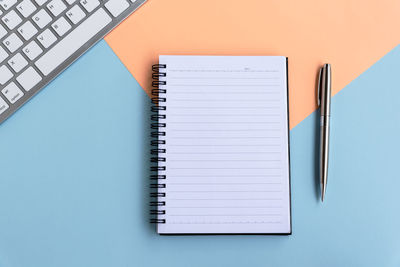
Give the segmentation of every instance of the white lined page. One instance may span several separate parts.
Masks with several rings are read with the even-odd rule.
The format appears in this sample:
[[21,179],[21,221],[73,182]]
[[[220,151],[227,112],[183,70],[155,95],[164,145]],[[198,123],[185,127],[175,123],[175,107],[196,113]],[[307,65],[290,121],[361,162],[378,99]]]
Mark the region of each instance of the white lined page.
[[158,226],[158,233],[290,233],[289,157],[288,148],[287,80],[286,57],[249,56],[160,56],[159,64],[167,64],[165,81],[168,83],[160,88],[166,88],[166,146],[166,188],[159,191],[166,192],[165,205],[166,214],[161,216],[167,222]]

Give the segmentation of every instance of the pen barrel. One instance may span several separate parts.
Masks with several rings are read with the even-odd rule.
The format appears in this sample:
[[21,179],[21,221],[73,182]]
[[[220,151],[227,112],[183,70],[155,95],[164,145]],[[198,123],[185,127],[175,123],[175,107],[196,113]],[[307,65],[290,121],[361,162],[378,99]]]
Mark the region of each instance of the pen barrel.
[[320,178],[321,188],[326,188],[327,181],[328,177],[328,171],[329,153],[329,149],[330,127],[330,116],[322,116],[321,114],[320,129],[320,162],[319,166],[320,172]]

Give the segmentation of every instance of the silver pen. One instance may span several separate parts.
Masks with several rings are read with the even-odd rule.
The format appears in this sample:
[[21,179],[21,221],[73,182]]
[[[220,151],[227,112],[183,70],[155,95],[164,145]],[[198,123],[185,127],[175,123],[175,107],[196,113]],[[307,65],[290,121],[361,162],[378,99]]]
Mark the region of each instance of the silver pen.
[[330,64],[325,64],[320,70],[319,76],[318,91],[318,99],[320,110],[320,160],[319,165],[321,196],[321,200],[323,203],[326,193],[327,182],[328,176],[329,145],[330,124],[331,108],[331,68]]

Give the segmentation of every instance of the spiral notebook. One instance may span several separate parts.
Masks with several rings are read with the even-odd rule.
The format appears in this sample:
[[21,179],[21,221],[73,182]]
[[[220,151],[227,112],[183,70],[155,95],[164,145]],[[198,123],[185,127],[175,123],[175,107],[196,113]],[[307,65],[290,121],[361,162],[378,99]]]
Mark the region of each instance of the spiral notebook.
[[157,224],[157,232],[161,234],[291,234],[288,107],[287,58],[278,56],[171,56],[159,56],[159,64],[153,66],[153,76],[152,137],[152,171],[153,188],[151,206],[152,222]]

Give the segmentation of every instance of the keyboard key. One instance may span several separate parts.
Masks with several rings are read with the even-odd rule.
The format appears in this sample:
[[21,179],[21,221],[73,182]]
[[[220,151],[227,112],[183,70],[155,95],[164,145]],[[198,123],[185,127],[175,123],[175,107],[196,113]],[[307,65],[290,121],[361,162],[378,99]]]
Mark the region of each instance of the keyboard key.
[[51,18],[49,14],[43,9],[42,9],[32,17],[33,20],[37,25],[40,29],[43,29],[47,24],[51,22],[52,19]]
[[58,16],[60,14],[66,9],[66,5],[60,0],[52,0],[48,5],[47,3],[47,7],[54,16]]
[[51,46],[57,39],[55,35],[48,29],[45,30],[45,31],[38,35],[37,39],[38,39],[41,44],[42,44],[44,48],[47,48]]
[[36,0],[34,1],[38,4],[37,5],[41,6],[48,1],[46,0]]
[[87,42],[106,26],[111,23],[112,18],[101,8],[96,11],[87,19],[75,29],[40,58],[34,63],[38,68],[44,75],[48,75],[67,59],[83,45]]
[[35,10],[36,12],[36,7],[32,2],[31,0],[23,0],[18,6],[17,4],[17,9],[20,13],[20,14],[26,18],[30,16]]
[[60,37],[62,36],[71,29],[71,26],[64,17],[60,17],[56,22],[52,24],[52,27]]
[[0,26],[0,39],[6,35],[7,33],[6,29],[1,25]]
[[83,7],[84,7],[87,12],[92,12],[96,7],[100,5],[100,2],[97,0],[81,0],[80,2]]
[[10,107],[9,106],[1,96],[0,99],[0,114],[1,114],[6,110]]
[[5,49],[0,46],[0,63],[4,61],[8,56],[8,54],[5,50]]
[[75,3],[76,0],[66,0],[66,1],[69,5],[73,5],[71,4]]
[[73,24],[77,24],[80,21],[86,16],[84,12],[82,10],[78,5],[76,5],[70,9],[66,14],[67,16]]
[[2,20],[7,27],[11,30],[12,30],[18,25],[22,22],[22,20],[14,10],[11,10],[11,11],[2,17]]
[[18,53],[9,60],[8,61],[9,66],[16,72],[18,73],[20,71],[28,64],[27,60],[19,53]]
[[7,66],[3,65],[4,66],[0,66],[0,84],[3,85],[13,77],[13,75],[11,71],[9,70]]
[[3,43],[8,50],[12,53],[16,51],[19,47],[21,47],[23,43],[19,37],[14,33],[13,33],[10,35],[5,39],[4,39]]
[[31,67],[29,67],[19,76],[17,78],[18,83],[22,86],[25,91],[29,91],[31,89],[42,80],[42,77],[38,74],[36,70]]
[[27,46],[23,48],[23,51],[26,56],[31,60],[33,60],[39,56],[43,51],[35,41],[31,41]]
[[23,24],[19,29],[18,27],[18,31],[22,36],[25,40],[28,40],[32,38],[38,31],[33,24],[29,21],[27,21],[27,22]]
[[110,13],[115,17],[116,17],[129,7],[129,3],[124,0],[109,0],[105,5],[105,6]]
[[6,10],[10,9],[11,7],[17,3],[17,0],[0,0],[0,6],[1,6]]
[[6,86],[2,91],[1,89],[2,94],[6,97],[11,104],[13,104],[21,98],[24,94],[14,82],[11,82],[10,84]]
[[133,3],[134,3],[138,0],[130,0],[132,4]]

